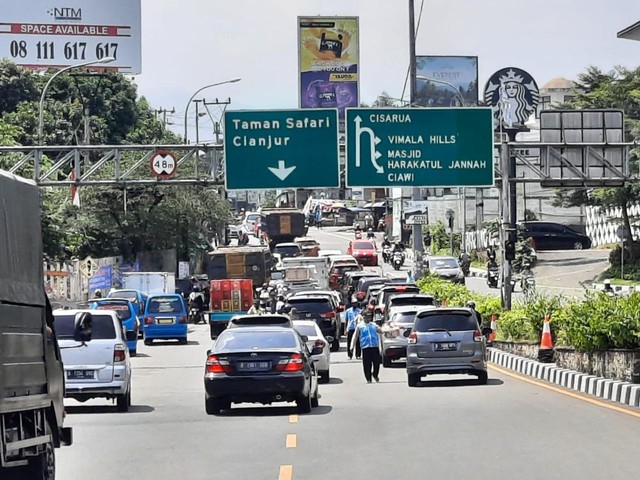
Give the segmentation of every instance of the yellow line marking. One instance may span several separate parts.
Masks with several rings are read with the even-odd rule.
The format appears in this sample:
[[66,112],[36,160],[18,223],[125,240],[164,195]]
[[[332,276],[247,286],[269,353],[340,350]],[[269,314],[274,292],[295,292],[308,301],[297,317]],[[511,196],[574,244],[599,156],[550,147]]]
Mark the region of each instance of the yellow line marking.
[[293,414],[289,416],[289,423],[295,424],[293,423],[298,423],[298,416],[297,414]]
[[279,473],[278,480],[292,480],[293,476],[293,466],[291,465],[281,465],[280,468]]
[[297,446],[297,435],[295,434],[288,434],[286,438],[286,448],[296,448]]
[[635,411],[607,403],[603,401],[597,400],[576,392],[553,386],[501,368],[491,364],[490,368],[504,374],[520,380],[558,393],[602,407],[635,417],[640,419],[640,412]]

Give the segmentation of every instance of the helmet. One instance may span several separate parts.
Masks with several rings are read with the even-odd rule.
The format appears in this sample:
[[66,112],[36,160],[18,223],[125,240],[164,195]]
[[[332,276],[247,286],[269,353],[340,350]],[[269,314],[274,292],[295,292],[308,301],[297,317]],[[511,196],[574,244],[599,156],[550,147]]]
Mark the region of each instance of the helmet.
[[476,303],[473,301],[469,301],[466,303],[466,307],[469,308],[475,309],[476,307]]

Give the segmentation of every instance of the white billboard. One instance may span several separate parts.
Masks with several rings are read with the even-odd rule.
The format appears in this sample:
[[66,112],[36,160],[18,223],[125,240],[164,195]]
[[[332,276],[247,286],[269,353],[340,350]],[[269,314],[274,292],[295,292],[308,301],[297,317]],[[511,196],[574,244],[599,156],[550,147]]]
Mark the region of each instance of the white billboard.
[[403,209],[405,224],[410,225],[425,225],[429,224],[428,209],[428,201],[403,201]]
[[141,74],[141,0],[39,0],[2,0],[0,20],[0,58],[8,59],[26,68],[60,68],[100,59],[104,57],[115,57],[115,61],[98,67],[131,74]]

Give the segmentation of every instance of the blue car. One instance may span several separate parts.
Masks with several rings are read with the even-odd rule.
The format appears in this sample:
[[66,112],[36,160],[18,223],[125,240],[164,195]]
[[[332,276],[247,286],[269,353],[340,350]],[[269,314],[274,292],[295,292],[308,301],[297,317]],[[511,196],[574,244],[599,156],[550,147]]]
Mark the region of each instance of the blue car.
[[132,303],[128,299],[112,298],[107,298],[91,303],[90,308],[98,310],[111,310],[115,311],[126,332],[135,332],[136,336],[136,340],[129,340],[126,342],[131,356],[136,356],[137,352],[137,339],[141,330],[141,325],[138,316]]
[[147,297],[147,295],[142,292],[138,290],[128,289],[124,289],[120,290],[113,290],[108,294],[107,298],[112,298],[125,299],[131,302],[133,306],[138,317],[141,317],[142,315]]
[[185,302],[181,294],[153,294],[148,297],[145,307],[144,314],[144,341],[145,345],[151,345],[154,339],[176,339],[182,344],[187,344],[187,310]]

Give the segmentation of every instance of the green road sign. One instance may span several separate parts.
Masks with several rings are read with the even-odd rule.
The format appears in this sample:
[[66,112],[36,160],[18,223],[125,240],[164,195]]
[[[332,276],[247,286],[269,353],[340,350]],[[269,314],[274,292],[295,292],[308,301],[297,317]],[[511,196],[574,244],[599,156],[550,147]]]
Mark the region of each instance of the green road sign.
[[348,187],[394,187],[409,186],[442,187],[469,186],[486,187],[494,185],[493,115],[491,108],[435,108],[413,109],[379,109],[359,108],[348,109],[346,114],[347,162],[347,173],[346,182]]
[[257,111],[230,111],[225,113],[225,140],[226,186],[228,190],[245,189],[313,188],[324,187],[339,187],[338,113],[336,109],[307,109],[301,110]]

